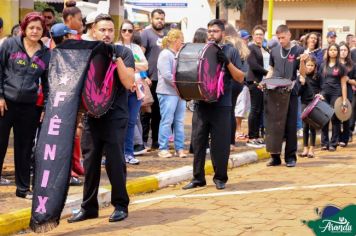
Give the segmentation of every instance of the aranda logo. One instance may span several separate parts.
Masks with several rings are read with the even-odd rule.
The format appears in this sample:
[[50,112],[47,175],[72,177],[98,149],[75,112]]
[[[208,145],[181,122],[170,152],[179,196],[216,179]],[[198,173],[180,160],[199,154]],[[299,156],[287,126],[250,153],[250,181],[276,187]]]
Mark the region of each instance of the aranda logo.
[[356,205],[349,205],[342,209],[332,205],[328,205],[321,210],[316,209],[316,213],[321,219],[308,221],[303,220],[302,222],[308,226],[317,236],[322,235],[343,235],[347,236],[352,235],[352,236],[356,235]]
[[340,217],[338,221],[335,221],[326,219],[321,222],[326,224],[324,225],[326,226],[319,226],[319,229],[320,227],[322,233],[326,232],[327,231],[333,233],[351,233],[352,231],[352,226],[348,220],[343,217]]

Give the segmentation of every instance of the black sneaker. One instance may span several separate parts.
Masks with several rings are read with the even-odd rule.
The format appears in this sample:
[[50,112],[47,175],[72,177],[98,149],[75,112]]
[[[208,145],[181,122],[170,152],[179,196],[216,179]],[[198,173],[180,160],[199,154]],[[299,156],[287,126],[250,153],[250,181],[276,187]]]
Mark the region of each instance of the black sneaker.
[[326,146],[322,146],[321,149],[322,150],[324,151],[330,149]]
[[144,145],[134,145],[134,156],[142,155],[148,152],[147,151],[147,150]]
[[16,190],[16,196],[22,198],[31,200],[33,198],[33,194],[32,191],[28,190],[24,192],[19,192],[21,191]]
[[151,150],[155,150],[159,149],[159,143],[158,142],[154,142],[153,144],[152,142],[151,149]]
[[72,176],[70,179],[70,186],[78,186],[82,185],[82,181],[77,177]]

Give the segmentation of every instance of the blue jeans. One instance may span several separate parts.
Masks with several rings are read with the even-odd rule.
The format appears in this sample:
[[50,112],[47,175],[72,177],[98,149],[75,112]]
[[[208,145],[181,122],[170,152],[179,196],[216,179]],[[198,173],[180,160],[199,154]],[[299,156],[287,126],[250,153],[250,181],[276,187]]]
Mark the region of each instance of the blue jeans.
[[128,126],[125,138],[125,155],[132,155],[133,157],[134,147],[133,139],[134,137],[134,131],[136,122],[141,105],[141,100],[137,100],[137,96],[136,93],[133,93],[129,92],[128,97],[128,107],[129,115]]
[[173,123],[174,137],[174,146],[177,151],[184,149],[184,119],[186,107],[186,101],[182,99],[178,96],[173,95],[169,95],[157,94],[160,108],[161,120],[159,126],[159,135],[158,139],[159,143],[159,150],[168,150],[169,141],[169,137],[171,134],[172,125]]
[[302,106],[300,97],[298,97],[298,109],[297,124],[297,130],[299,130],[303,128],[303,126],[301,116],[302,110],[301,108]]

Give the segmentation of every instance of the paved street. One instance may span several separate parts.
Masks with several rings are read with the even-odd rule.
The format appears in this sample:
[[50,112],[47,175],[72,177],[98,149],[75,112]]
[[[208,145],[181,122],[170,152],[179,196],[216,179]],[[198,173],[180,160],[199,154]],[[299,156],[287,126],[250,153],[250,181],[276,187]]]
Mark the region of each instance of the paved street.
[[216,190],[211,180],[212,176],[207,176],[208,187],[185,191],[181,190],[182,185],[174,186],[149,194],[132,197],[131,201],[129,218],[122,222],[116,223],[109,223],[108,218],[113,209],[110,207],[100,210],[100,218],[73,224],[69,224],[63,219],[58,228],[45,235],[186,235],[300,235],[313,235],[312,231],[300,221],[317,219],[315,208],[322,208],[327,204],[333,204],[342,207],[356,202],[356,145],[352,144],[349,148],[332,153],[328,152],[316,152],[317,159],[299,159],[297,168],[288,168],[284,166],[267,168],[263,162],[234,169],[229,172],[230,179],[225,190],[221,191]]

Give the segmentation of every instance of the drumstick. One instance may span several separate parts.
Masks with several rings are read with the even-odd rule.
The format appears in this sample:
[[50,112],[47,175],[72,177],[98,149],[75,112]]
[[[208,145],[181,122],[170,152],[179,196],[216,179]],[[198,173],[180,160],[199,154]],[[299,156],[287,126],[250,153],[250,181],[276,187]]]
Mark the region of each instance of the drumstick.
[[[320,49],[321,48],[318,48],[309,52],[307,53],[310,54]],[[301,59],[300,58],[300,57],[301,56],[297,57],[297,60]]]

